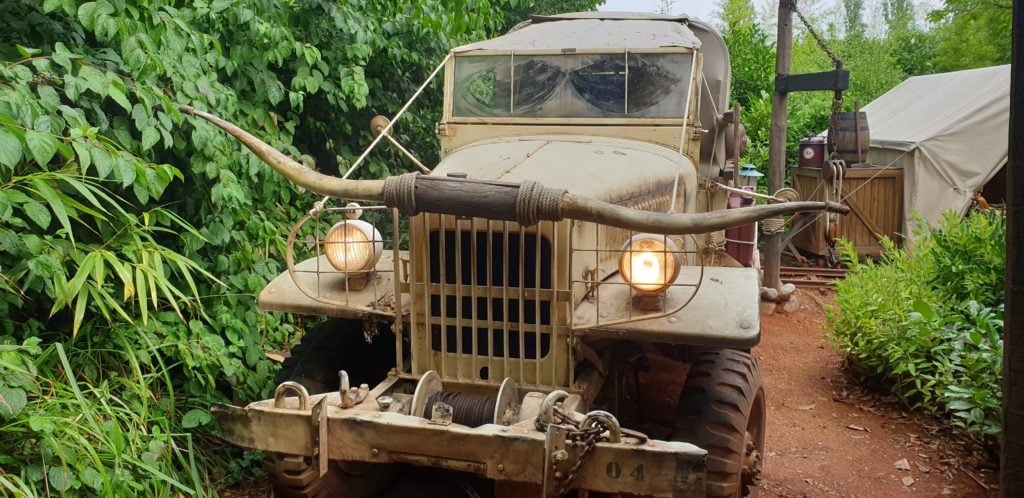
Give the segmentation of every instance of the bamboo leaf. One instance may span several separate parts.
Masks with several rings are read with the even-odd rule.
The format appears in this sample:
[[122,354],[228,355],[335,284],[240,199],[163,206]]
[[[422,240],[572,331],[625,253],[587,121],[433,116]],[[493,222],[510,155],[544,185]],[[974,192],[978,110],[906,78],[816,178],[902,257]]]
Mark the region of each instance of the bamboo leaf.
[[32,183],[35,187],[37,192],[45,199],[65,230],[70,240],[74,243],[73,231],[64,203],[61,198],[62,196],[55,191],[45,182],[37,179],[33,179]]
[[74,313],[72,335],[72,337],[76,337],[82,323],[88,301],[89,292],[79,292]]
[[138,290],[138,303],[143,324],[146,324],[148,319],[148,308],[146,288],[147,284],[147,280],[141,266],[136,266],[135,273],[135,285]]

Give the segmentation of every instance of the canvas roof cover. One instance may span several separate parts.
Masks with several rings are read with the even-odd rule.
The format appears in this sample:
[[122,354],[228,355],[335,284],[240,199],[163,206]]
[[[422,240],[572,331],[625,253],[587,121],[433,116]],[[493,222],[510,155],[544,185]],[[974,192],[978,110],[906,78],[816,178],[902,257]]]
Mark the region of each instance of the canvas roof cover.
[[606,50],[639,50],[670,47],[699,48],[701,43],[687,26],[684,18],[661,16],[608,13],[581,13],[561,16],[547,16],[537,17],[523,27],[511,31],[503,36],[458,47],[452,50],[456,53],[478,50],[527,51],[540,50],[587,49]]
[[904,234],[911,234],[915,212],[930,221],[935,221],[948,209],[964,214],[969,206],[973,192],[978,191],[1006,164],[1008,156],[1008,138],[1010,65],[913,77],[906,80],[863,108],[867,114],[871,138],[869,160],[875,166],[902,166],[904,170]]

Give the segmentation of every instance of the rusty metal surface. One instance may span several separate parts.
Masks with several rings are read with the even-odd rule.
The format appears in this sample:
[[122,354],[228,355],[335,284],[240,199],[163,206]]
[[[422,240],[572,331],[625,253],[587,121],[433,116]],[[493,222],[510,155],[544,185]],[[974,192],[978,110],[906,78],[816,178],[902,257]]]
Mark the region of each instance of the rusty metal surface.
[[[491,479],[541,484],[544,477],[545,447],[546,435],[530,427],[518,426],[506,427],[490,424],[475,428],[458,425],[435,425],[425,419],[396,413],[354,409],[345,411],[339,407],[337,393],[311,396],[310,402],[316,404],[323,400],[326,425],[326,450],[319,455],[331,459],[382,463],[403,462],[432,467],[477,473]],[[706,451],[688,443],[651,440],[641,444],[628,441],[620,443],[598,442],[574,482],[573,488],[613,493],[638,493],[651,496],[703,496],[706,459]],[[299,410],[296,398],[287,398],[281,408],[274,408],[272,401],[256,402],[247,407],[215,406],[212,411],[221,429],[222,438],[233,444],[253,449],[312,457],[314,437],[310,410]],[[565,447],[572,459],[580,448],[572,444]]]
[[[755,346],[760,340],[758,271],[751,268],[706,267],[700,289],[686,307],[668,316],[625,323],[609,328],[595,328],[579,331],[583,336],[678,344],[705,345],[722,347],[745,348]],[[626,291],[619,288],[603,294],[602,300],[607,300],[606,304],[601,306],[601,312],[610,314],[624,313],[621,302]],[[576,315],[597,315],[598,311],[598,302],[584,302],[577,308]],[[681,275],[695,269],[684,267]],[[606,280],[611,281],[621,278],[617,275]],[[678,300],[687,297],[681,291]]]

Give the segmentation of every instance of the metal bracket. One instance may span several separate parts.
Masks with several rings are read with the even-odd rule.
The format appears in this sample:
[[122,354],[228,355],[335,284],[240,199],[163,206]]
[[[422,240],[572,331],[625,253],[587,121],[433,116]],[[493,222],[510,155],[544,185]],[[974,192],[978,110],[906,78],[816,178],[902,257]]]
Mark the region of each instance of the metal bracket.
[[323,477],[327,472],[329,461],[327,444],[328,440],[327,429],[326,396],[320,399],[313,407],[311,412],[312,438],[312,458],[314,467],[318,468],[319,476]]
[[843,91],[849,89],[850,77],[850,73],[846,70],[837,69],[837,70],[815,73],[788,75],[778,75],[776,78],[776,92],[781,93],[808,91]]
[[543,474],[542,497],[555,497],[560,487],[560,482],[566,478],[569,467],[569,454],[567,448],[568,427],[558,424],[554,424],[547,427],[545,443],[545,456]]

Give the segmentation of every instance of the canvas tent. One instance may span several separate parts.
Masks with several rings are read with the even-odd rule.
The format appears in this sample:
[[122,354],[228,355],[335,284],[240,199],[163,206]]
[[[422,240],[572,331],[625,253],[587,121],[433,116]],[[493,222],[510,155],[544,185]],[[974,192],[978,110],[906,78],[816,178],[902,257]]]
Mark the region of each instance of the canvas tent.
[[914,77],[908,79],[863,108],[867,114],[871,138],[868,160],[874,167],[901,167],[904,171],[904,191],[903,234],[912,234],[914,212],[930,221],[937,220],[945,210],[953,210],[963,214],[970,206],[972,194],[981,189],[1007,164],[1009,105],[1010,65]]

